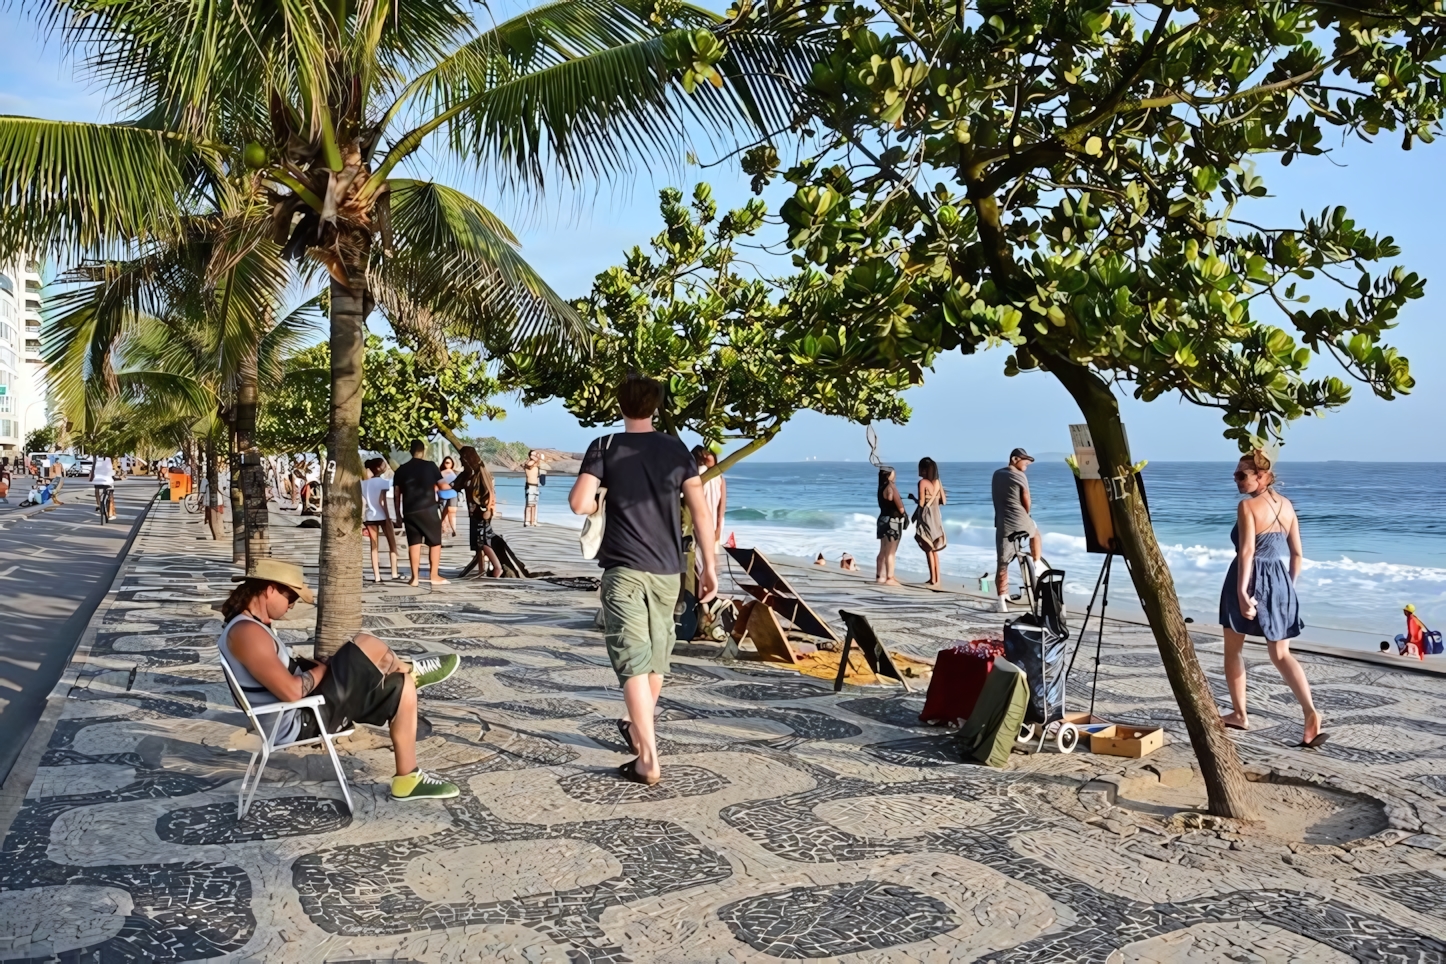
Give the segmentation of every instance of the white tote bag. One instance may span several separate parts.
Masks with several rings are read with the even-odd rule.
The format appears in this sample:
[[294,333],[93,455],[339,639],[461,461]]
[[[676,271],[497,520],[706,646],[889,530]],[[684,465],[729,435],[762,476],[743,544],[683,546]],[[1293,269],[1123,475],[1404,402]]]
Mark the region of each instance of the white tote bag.
[[[600,487],[596,495],[597,509],[585,518],[580,538],[581,551],[583,559],[595,559],[600,550],[606,524],[605,505],[607,487]],[[605,454],[608,450],[613,436],[609,434],[603,442],[604,462],[605,466]]]

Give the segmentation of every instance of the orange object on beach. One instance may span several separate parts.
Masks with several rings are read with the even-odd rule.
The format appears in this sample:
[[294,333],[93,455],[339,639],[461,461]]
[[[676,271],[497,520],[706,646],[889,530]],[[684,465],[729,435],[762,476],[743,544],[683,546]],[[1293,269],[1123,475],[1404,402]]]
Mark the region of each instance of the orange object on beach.
[[173,502],[179,501],[191,492],[191,478],[188,473],[178,472],[168,472],[169,480],[169,499]]

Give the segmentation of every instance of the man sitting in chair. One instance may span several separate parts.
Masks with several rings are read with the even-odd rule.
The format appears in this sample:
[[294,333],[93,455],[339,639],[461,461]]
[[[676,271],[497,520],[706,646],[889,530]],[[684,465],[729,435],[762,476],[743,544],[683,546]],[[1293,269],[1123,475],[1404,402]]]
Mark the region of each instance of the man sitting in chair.
[[[452,676],[461,661],[454,655],[420,657],[408,667],[383,641],[368,633],[359,633],[322,664],[294,657],[273,631],[272,622],[285,616],[298,599],[311,604],[314,598],[298,565],[270,558],[256,562],[221,606],[225,626],[217,642],[220,652],[252,706],[295,701],[316,692],[326,697],[319,709],[328,733],[343,731],[355,723],[389,726],[397,769],[391,783],[391,797],[398,800],[457,797],[458,787],[422,771],[416,765],[417,691]],[[316,716],[292,710],[277,714],[277,745],[318,736]]]

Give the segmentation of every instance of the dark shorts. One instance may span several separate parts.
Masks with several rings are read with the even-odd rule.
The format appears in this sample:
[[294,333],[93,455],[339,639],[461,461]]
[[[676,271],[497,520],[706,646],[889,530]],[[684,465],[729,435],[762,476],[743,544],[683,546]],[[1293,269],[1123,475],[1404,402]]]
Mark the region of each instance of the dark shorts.
[[[405,683],[405,673],[382,674],[363,651],[353,643],[347,642],[329,659],[327,672],[316,691],[325,697],[325,703],[318,708],[330,734],[344,730],[357,723],[380,726],[388,724],[396,714]],[[309,739],[319,735],[315,715],[304,711],[299,739]]]
[[490,548],[494,535],[491,520],[486,519],[479,513],[469,515],[470,545],[472,552],[478,552],[486,548]]
[[876,526],[876,538],[883,541],[897,542],[901,540],[907,521],[907,516],[895,516],[880,514]]
[[434,510],[430,511],[424,510],[407,514],[403,520],[408,546],[423,544],[429,547],[438,546],[442,544],[440,515]]

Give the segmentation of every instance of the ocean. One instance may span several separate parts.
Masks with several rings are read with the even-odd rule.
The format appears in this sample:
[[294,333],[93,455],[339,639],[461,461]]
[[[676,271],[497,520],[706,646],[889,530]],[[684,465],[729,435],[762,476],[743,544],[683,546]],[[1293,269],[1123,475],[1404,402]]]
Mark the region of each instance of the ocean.
[[[1446,629],[1446,465],[1431,463],[1324,463],[1283,463],[1277,489],[1293,500],[1300,517],[1305,562],[1298,586],[1307,639],[1368,649],[1404,630],[1403,604],[1412,602],[1429,627]],[[781,556],[812,557],[821,551],[834,567],[843,551],[854,555],[861,569],[872,574],[875,554],[876,471],[864,462],[744,462],[727,473],[729,495],[725,531],[735,533],[738,544]],[[1143,472],[1155,531],[1172,571],[1184,611],[1201,624],[1217,624],[1220,589],[1233,553],[1229,538],[1239,497],[1232,478],[1234,463],[1151,462]],[[982,463],[940,463],[940,473],[950,502],[942,509],[950,545],[940,557],[946,584],[978,589],[978,576],[994,568],[990,474],[999,466]],[[1087,553],[1072,472],[1062,461],[1039,461],[1029,468],[1035,519],[1044,535],[1045,558],[1067,573],[1066,588],[1073,607],[1080,608],[1093,589],[1103,557]],[[565,504],[572,478],[556,477],[543,490],[539,519],[580,528]],[[910,530],[899,548],[897,568],[902,581],[923,581],[928,571]],[[1140,609],[1123,567],[1117,560],[1111,583],[1110,608],[1122,616]],[[498,479],[504,517],[521,518],[521,479]],[[898,466],[901,492],[913,491],[918,479],[912,464]]]

